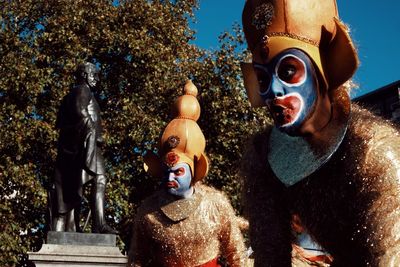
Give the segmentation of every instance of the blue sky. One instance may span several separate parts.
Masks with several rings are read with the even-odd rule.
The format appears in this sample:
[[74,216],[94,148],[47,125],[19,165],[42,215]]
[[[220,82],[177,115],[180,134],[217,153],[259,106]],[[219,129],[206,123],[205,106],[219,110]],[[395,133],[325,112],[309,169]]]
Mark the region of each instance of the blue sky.
[[[359,68],[354,77],[354,81],[359,84],[359,89],[354,92],[354,96],[358,96],[396,81],[400,79],[400,0],[384,0],[380,1],[362,0],[337,0],[339,9],[339,15],[342,20],[350,26],[352,38],[356,45],[361,63]],[[245,0],[200,0],[200,8],[196,13],[196,17],[197,23],[192,26],[197,32],[195,43],[201,47],[209,49],[214,49],[218,48],[218,35],[225,30],[229,30],[234,22],[241,23],[241,13]]]

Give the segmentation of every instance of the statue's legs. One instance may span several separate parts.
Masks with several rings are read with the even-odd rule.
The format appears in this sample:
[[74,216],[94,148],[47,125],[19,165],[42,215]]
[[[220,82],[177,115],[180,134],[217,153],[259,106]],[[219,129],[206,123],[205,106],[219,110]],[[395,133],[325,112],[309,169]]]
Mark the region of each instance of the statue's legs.
[[65,231],[65,215],[61,215],[61,214],[59,215],[54,217],[53,220],[53,230],[58,232]]
[[106,233],[117,234],[117,231],[112,228],[106,224],[104,215],[105,201],[105,197],[106,179],[105,175],[97,175],[94,180],[94,183],[92,189],[92,212],[93,216],[92,225],[92,232],[97,233]]
[[74,222],[76,230],[74,231],[78,232],[82,232],[82,230],[80,226],[80,221],[81,217],[80,219],[81,213],[81,205],[80,205],[75,208],[74,209]]
[[65,231],[70,232],[76,232],[75,217],[75,212],[73,208],[72,210],[67,213],[66,216],[66,220]]
[[53,227],[54,231],[59,231],[74,232],[76,231],[75,218],[75,214],[74,209],[73,209],[68,212],[63,214],[58,214],[53,220]]

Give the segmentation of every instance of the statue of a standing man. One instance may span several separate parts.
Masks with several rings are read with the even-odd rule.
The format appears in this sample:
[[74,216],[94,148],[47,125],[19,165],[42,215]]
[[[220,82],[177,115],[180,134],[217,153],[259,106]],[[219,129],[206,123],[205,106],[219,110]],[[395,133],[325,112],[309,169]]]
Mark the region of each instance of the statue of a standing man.
[[55,195],[53,198],[53,218],[52,227],[54,231],[80,231],[79,224],[79,214],[80,206],[83,194],[83,185],[90,181],[92,182],[92,190],[91,211],[93,215],[92,226],[92,232],[97,233],[116,233],[116,231],[106,224],[104,216],[105,195],[105,191],[107,179],[105,173],[104,161],[100,147],[103,140],[99,105],[91,92],[99,81],[98,72],[94,64],[87,62],[78,66],[76,74],[76,84],[64,98],[59,111],[56,126],[59,130],[58,153],[56,162],[55,183]]

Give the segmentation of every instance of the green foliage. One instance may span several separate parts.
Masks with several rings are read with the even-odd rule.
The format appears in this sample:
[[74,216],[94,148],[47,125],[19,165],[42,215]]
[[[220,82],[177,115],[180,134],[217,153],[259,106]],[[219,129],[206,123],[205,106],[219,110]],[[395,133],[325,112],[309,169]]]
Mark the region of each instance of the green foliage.
[[179,93],[187,78],[191,78],[202,94],[199,98],[203,110],[199,123],[207,139],[206,151],[211,160],[211,170],[206,182],[225,191],[231,198],[236,208],[240,211],[240,186],[237,176],[237,168],[244,138],[267,120],[266,116],[252,112],[246,99],[240,74],[239,63],[242,58],[243,37],[239,27],[235,27],[233,32],[220,35],[221,47],[215,51],[204,51],[192,44],[194,33],[188,26],[188,22],[193,16],[193,11],[197,6],[197,0],[155,1],[144,0],[126,1],[67,1],[37,1],[31,0],[7,1],[1,0],[0,27],[0,189],[0,207],[1,215],[0,236],[0,265],[5,266],[21,265],[25,263],[26,252],[39,249],[45,236],[46,228],[46,205],[47,189],[52,179],[56,154],[57,132],[54,126],[59,104],[73,82],[73,73],[78,64],[88,59],[101,67],[101,88],[96,93],[103,113],[104,127],[106,131],[104,153],[109,181],[107,188],[107,221],[121,231],[121,241],[127,243],[136,207],[142,199],[152,193],[158,187],[158,182],[144,173],[142,166],[142,155],[146,149],[155,149],[158,136],[168,121],[170,105]]

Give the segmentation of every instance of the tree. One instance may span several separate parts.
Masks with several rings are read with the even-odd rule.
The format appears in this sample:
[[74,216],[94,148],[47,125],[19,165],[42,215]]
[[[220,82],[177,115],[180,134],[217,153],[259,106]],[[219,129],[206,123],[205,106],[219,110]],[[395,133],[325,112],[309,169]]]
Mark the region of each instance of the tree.
[[245,55],[242,50],[243,36],[237,25],[232,33],[221,34],[221,48],[215,51],[205,51],[192,44],[195,36],[188,23],[198,3],[194,0],[83,1],[38,1],[30,0],[8,1],[2,0],[0,18],[0,167],[0,200],[1,220],[0,233],[1,265],[9,266],[26,264],[26,252],[40,249],[46,232],[46,207],[47,189],[52,181],[56,152],[57,132],[54,126],[58,108],[62,99],[73,82],[73,74],[77,65],[85,61],[90,61],[100,66],[101,78],[101,88],[96,93],[103,113],[104,127],[106,131],[104,153],[109,181],[107,189],[107,211],[109,223],[121,231],[121,249],[129,238],[131,224],[137,204],[157,188],[158,182],[144,173],[142,157],[145,151],[155,149],[158,136],[168,121],[170,104],[178,95],[187,78],[191,78],[201,92],[200,99],[202,114],[199,123],[207,139],[206,151],[211,159],[211,170],[205,182],[226,191],[240,212],[240,184],[236,175],[243,139],[268,118],[250,110],[240,77],[239,62]]

